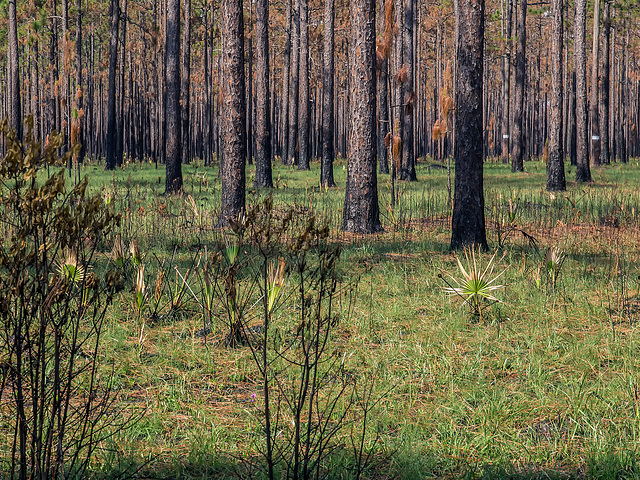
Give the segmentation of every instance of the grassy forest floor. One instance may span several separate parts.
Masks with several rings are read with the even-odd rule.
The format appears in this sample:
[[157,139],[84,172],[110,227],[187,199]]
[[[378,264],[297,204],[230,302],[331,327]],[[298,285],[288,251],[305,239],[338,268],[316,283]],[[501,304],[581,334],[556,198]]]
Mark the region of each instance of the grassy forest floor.
[[[397,205],[392,208],[388,175],[379,175],[378,183],[383,233],[364,237],[340,232],[346,170],[344,160],[335,163],[337,189],[318,189],[319,165],[314,162],[311,173],[276,165],[272,192],[247,191],[248,204],[259,204],[265,195],[272,195],[275,212],[292,212],[292,231],[303,229],[311,215],[329,226],[328,244],[343,244],[337,274],[342,288],[336,292],[332,308],[342,316],[331,328],[326,357],[349,387],[331,412],[321,397],[335,395],[328,381],[318,388],[320,418],[331,417],[336,429],[320,464],[330,478],[355,478],[359,458],[364,466],[361,478],[640,478],[637,461],[640,444],[640,169],[637,161],[592,169],[594,183],[581,186],[569,180],[566,193],[545,193],[545,163],[527,162],[525,173],[512,174],[507,166],[490,162],[485,165],[486,223],[491,252],[478,254],[478,261],[485,266],[496,251],[494,275],[506,270],[497,282],[505,287],[492,292],[501,302],[483,304],[479,317],[460,298],[445,294],[446,279],[462,277],[454,255],[449,249],[450,223],[446,168],[423,160],[417,167],[419,182],[399,184]],[[113,370],[113,388],[123,415],[142,414],[136,422],[102,445],[96,456],[94,475],[114,478],[135,472],[137,478],[200,478],[259,477],[264,470],[264,402],[261,376],[253,356],[260,349],[225,347],[225,312],[219,303],[209,326],[203,310],[199,260],[226,236],[214,228],[221,189],[216,169],[194,163],[183,167],[185,195],[174,198],[163,196],[164,172],[150,164],[131,164],[114,172],[104,172],[101,164],[87,164],[80,173],[89,175],[89,189],[98,190],[124,214],[119,234],[127,244],[135,238],[144,257],[149,303],[145,320],[136,314],[132,280],[118,296],[106,319],[101,357],[105,378]],[[294,271],[287,276],[273,321],[278,335],[292,336],[300,308]],[[260,324],[257,289],[246,287],[247,323]],[[285,401],[281,402],[282,429],[275,436],[283,445],[291,430]],[[114,238],[99,247],[98,263],[108,263]],[[296,376],[281,368],[282,389]],[[154,293],[158,270],[165,272],[158,295]],[[249,268],[237,285],[255,282]],[[567,166],[567,179],[574,180],[575,169]],[[251,187],[253,167],[248,167],[247,184]],[[271,395],[274,406],[279,392],[274,385]]]

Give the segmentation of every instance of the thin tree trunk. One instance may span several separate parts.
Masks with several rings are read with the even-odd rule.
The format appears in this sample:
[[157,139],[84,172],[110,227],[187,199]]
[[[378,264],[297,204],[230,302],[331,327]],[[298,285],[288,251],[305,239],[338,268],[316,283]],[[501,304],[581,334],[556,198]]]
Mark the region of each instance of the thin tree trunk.
[[10,107],[9,110],[9,125],[16,133],[18,139],[22,139],[22,120],[19,69],[18,46],[16,8],[16,0],[9,0],[9,56],[9,88],[8,95]]
[[82,36],[82,18],[83,14],[82,7],[82,0],[77,0],[77,7],[78,11],[77,15],[76,32],[76,71],[77,91],[76,95],[77,133],[77,140],[80,145],[80,149],[77,160],[79,164],[83,163],[87,151],[85,143],[85,138],[84,134],[85,128],[84,97],[85,93],[83,87]]
[[191,0],[184,0],[184,30],[183,35],[181,84],[182,106],[182,163],[186,164],[190,163],[192,156],[190,138],[192,124],[190,114],[190,108],[191,90],[190,86],[191,72]]
[[592,59],[591,84],[590,114],[591,120],[591,163],[594,165],[600,165],[600,158],[601,142],[599,125],[598,100],[599,81],[598,80],[599,54],[600,0],[595,0],[594,7],[593,34]]
[[563,116],[562,112],[563,100],[563,28],[563,0],[553,0],[552,5],[553,22],[552,26],[551,67],[551,87],[552,91],[551,104],[551,114],[548,151],[549,156],[547,164],[547,191],[566,191],[566,185],[564,167],[564,157],[562,133],[563,129]]
[[509,164],[509,137],[510,131],[509,127],[510,111],[510,90],[511,68],[511,61],[512,9],[512,4],[513,0],[503,0],[503,32],[505,48],[502,66],[502,120],[501,124],[502,128],[502,160],[503,164]]
[[125,86],[125,66],[126,56],[127,20],[128,0],[123,0],[122,7],[121,18],[122,27],[120,32],[121,36],[120,43],[121,47],[120,54],[119,81],[119,91],[117,120],[116,153],[116,166],[122,165],[124,156],[124,141],[125,119],[125,99],[126,95]]
[[308,0],[299,0],[300,18],[300,48],[299,69],[300,89],[299,102],[300,106],[299,119],[299,147],[298,170],[309,170],[309,160],[310,150],[309,146],[310,124],[310,101],[309,78],[309,5]]
[[180,101],[181,97],[180,66],[180,0],[167,0],[166,54],[165,80],[166,90],[166,132],[165,137],[166,171],[165,193],[181,193],[183,181],[181,165],[182,157],[182,142],[181,125],[182,121]]
[[413,79],[414,69],[413,60],[414,56],[413,41],[414,12],[413,7],[413,0],[405,0],[404,11],[404,18],[402,32],[403,66],[406,78],[402,85],[402,105],[399,116],[402,122],[402,154],[400,174],[400,180],[415,181],[417,180],[415,169],[414,135],[414,121],[415,93],[413,87]]
[[512,172],[519,172],[524,171],[524,158],[525,154],[524,133],[525,127],[524,112],[525,72],[526,65],[525,61],[526,55],[526,26],[527,0],[521,0],[518,15],[518,47],[516,52],[515,65],[515,85],[513,137],[513,147]]
[[334,23],[335,15],[334,11],[335,7],[335,0],[325,0],[324,11],[323,58],[323,97],[322,126],[323,130],[322,135],[322,150],[321,175],[320,184],[324,187],[334,187],[335,183],[333,175],[333,164],[335,151],[334,142],[334,62],[335,40]]
[[257,0],[256,5],[256,111],[256,163],[255,188],[269,188],[273,186],[272,180],[271,133],[270,89],[269,80],[269,39],[268,35],[269,17],[269,0]]
[[455,250],[468,245],[477,245],[484,249],[488,249],[486,235],[484,211],[483,174],[483,116],[482,106],[484,51],[484,0],[458,0],[456,11],[456,52],[455,95],[456,108],[455,123],[455,187],[452,226],[451,248]]
[[120,10],[118,0],[111,0],[110,5],[110,21],[109,60],[108,93],[106,149],[106,153],[105,170],[115,170],[116,164],[116,78],[118,43],[118,35],[120,15]]
[[289,107],[290,93],[289,89],[291,54],[291,38],[292,16],[292,0],[287,0],[285,8],[286,8],[285,42],[283,56],[282,86],[281,111],[282,124],[281,137],[281,161],[284,165],[288,163],[288,146],[289,124]]
[[576,77],[576,88],[575,92],[576,102],[576,181],[581,182],[591,182],[591,177],[588,154],[587,123],[587,107],[586,103],[587,95],[586,70],[586,54],[585,41],[586,19],[586,0],[576,0],[575,5],[574,38],[574,66]]
[[295,3],[293,15],[293,28],[292,51],[293,56],[290,69],[291,83],[289,94],[289,126],[287,164],[292,164],[296,161],[298,146],[298,131],[299,83],[300,37],[300,0],[294,0]]
[[610,164],[609,136],[610,126],[609,98],[610,80],[610,41],[611,33],[610,4],[610,0],[604,0],[603,17],[603,43],[602,47],[603,51],[600,102],[600,135],[601,139],[600,164]]

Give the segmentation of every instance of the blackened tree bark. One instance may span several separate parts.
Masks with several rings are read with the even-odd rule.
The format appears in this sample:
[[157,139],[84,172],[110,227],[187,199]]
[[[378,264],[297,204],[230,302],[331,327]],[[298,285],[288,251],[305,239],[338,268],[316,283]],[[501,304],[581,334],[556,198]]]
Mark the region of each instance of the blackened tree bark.
[[483,177],[483,112],[482,104],[483,92],[484,38],[484,0],[458,0],[456,12],[456,58],[455,93],[456,108],[455,123],[455,185],[452,227],[451,248],[455,250],[468,245],[478,245],[487,250],[484,210]]
[[243,0],[228,0],[223,3],[223,27],[222,31],[223,41],[223,50],[222,54],[223,66],[222,145],[223,152],[221,198],[220,226],[227,226],[230,222],[238,219],[245,207],[246,114],[244,64],[244,35]]
[[124,140],[125,118],[125,68],[126,56],[127,20],[128,0],[123,0],[120,14],[121,20],[120,39],[119,46],[121,46],[120,51],[118,93],[118,97],[116,133],[116,166],[122,166],[124,155]]
[[300,105],[299,130],[299,145],[298,170],[309,170],[309,157],[310,153],[309,142],[310,120],[310,101],[309,78],[309,7],[308,0],[299,0],[300,16],[300,51],[299,66],[300,92],[299,101]]
[[379,23],[383,27],[380,29],[384,31],[383,38],[377,40],[377,117],[378,121],[377,140],[377,153],[380,173],[389,174],[389,168],[385,140],[386,134],[390,131],[389,108],[388,69],[388,57],[389,55],[386,26],[386,17],[387,3],[391,9],[393,5],[393,0],[381,0],[379,15],[380,17]]
[[118,36],[120,15],[119,0],[110,0],[110,11],[109,64],[107,111],[106,157],[105,166],[105,170],[114,170],[116,166],[116,151],[117,149],[116,138],[116,75],[118,53]]
[[281,114],[282,121],[281,140],[281,161],[284,165],[288,163],[288,146],[289,124],[289,104],[290,96],[289,92],[290,78],[291,42],[292,10],[292,0],[287,0],[285,6],[286,12],[285,41],[283,55],[282,87]]
[[9,66],[9,88],[8,95],[10,107],[9,110],[9,124],[11,129],[15,130],[18,139],[22,139],[22,126],[21,103],[19,72],[18,46],[17,29],[16,0],[9,0],[9,14],[8,18],[9,26],[9,50],[8,54]]
[[350,132],[346,187],[342,229],[349,232],[366,233],[373,233],[381,230],[377,192],[376,157],[376,119],[375,74],[376,59],[375,50],[375,0],[350,0],[351,38],[349,49],[350,87]]
[[598,99],[599,82],[598,78],[599,58],[599,37],[600,15],[600,0],[595,0],[594,5],[593,35],[592,58],[591,85],[590,111],[591,123],[591,163],[594,165],[600,165],[600,156],[601,144],[599,124]]
[[192,155],[190,138],[191,140],[190,103],[191,51],[191,0],[184,0],[184,25],[182,55],[181,90],[182,99],[181,103],[182,109],[182,124],[181,128],[182,138],[182,164],[190,163]]
[[256,7],[256,70],[256,159],[255,188],[269,188],[273,187],[272,178],[271,133],[270,91],[269,80],[269,40],[268,36],[269,16],[269,0],[257,0]]
[[611,31],[610,0],[604,0],[603,13],[602,52],[601,90],[600,97],[600,133],[601,141],[600,164],[610,164],[609,132],[610,124],[610,114],[609,110],[610,104],[610,97],[609,93],[610,85],[610,45]]
[[166,174],[165,193],[179,193],[182,189],[182,144],[181,125],[182,121],[180,103],[181,96],[180,69],[180,0],[167,0],[166,54],[165,84],[166,88],[166,132],[165,136],[166,168]]
[[406,0],[404,6],[404,18],[402,32],[403,63],[406,70],[406,79],[403,83],[402,88],[403,106],[400,115],[402,122],[402,154],[400,174],[400,180],[416,181],[415,161],[413,131],[414,119],[415,95],[413,88],[413,72],[414,68],[413,61],[414,57],[413,46],[413,27],[414,21],[413,0]]
[[334,11],[335,5],[335,0],[325,0],[324,13],[323,54],[323,79],[322,138],[323,142],[322,147],[321,174],[320,184],[324,187],[336,187],[333,175],[333,164],[335,151],[334,144],[334,54],[335,46],[334,27],[335,15]]
[[563,0],[552,0],[552,7],[553,22],[552,26],[551,67],[551,109],[549,133],[549,144],[548,149],[549,155],[547,165],[547,191],[566,191],[566,185],[564,167],[564,145],[562,137],[563,125],[562,107],[563,103],[563,36]]
[[576,81],[575,70],[571,74],[571,79],[569,84],[570,88],[568,107],[569,111],[567,117],[569,124],[567,130],[568,139],[567,143],[568,147],[568,155],[572,166],[577,166],[576,137],[576,98],[575,94],[576,90]]
[[587,104],[586,61],[585,35],[586,25],[586,0],[576,0],[575,5],[574,38],[574,66],[576,78],[576,87],[575,91],[576,103],[576,181],[581,182],[591,182],[591,177],[588,153],[587,124]]
[[504,0],[503,21],[503,33],[505,48],[501,73],[502,73],[502,120],[501,124],[502,142],[502,161],[505,165],[509,163],[509,137],[510,131],[509,127],[510,115],[510,92],[511,70],[512,20],[513,0]]
[[82,50],[82,0],[77,0],[77,5],[76,42],[76,70],[77,92],[76,96],[77,124],[77,140],[80,145],[80,149],[77,160],[79,164],[83,163],[86,152],[86,148],[84,134],[84,124],[85,120],[84,107],[83,75]]
[[291,80],[289,92],[289,122],[288,145],[287,164],[293,164],[296,160],[296,155],[298,143],[298,134],[299,88],[300,38],[300,0],[294,0],[293,20],[292,57],[290,69],[290,74]]
[[515,61],[515,83],[514,87],[515,93],[514,103],[513,130],[513,147],[512,172],[519,172],[524,171],[524,158],[525,154],[524,135],[524,102],[526,43],[526,26],[527,0],[521,0],[518,15],[518,40]]

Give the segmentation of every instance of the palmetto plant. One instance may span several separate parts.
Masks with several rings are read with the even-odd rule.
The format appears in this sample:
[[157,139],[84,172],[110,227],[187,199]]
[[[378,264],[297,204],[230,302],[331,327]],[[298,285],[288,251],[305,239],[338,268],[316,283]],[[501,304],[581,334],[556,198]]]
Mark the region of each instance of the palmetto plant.
[[461,277],[456,277],[444,271],[446,278],[442,274],[438,275],[448,284],[443,290],[448,294],[458,296],[464,300],[462,305],[468,305],[473,315],[477,317],[481,316],[483,310],[492,303],[501,302],[493,293],[505,287],[503,284],[497,284],[497,280],[503,275],[506,269],[496,274],[496,268],[503,259],[505,254],[496,262],[496,251],[484,268],[474,248],[465,248],[464,252],[466,267],[457,255],[456,258]]

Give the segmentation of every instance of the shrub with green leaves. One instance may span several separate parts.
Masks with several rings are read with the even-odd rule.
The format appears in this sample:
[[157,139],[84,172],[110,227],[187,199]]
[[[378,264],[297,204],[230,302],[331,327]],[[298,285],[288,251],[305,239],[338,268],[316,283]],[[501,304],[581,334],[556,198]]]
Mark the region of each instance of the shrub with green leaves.
[[[101,195],[91,197],[86,194],[87,178],[68,190],[65,183],[64,166],[74,151],[58,156],[63,143],[62,135],[51,134],[44,148],[35,140],[32,121],[28,120],[25,141],[21,142],[4,122],[0,128],[8,148],[0,163],[0,200],[3,210],[0,222],[0,350],[3,377],[0,394],[0,470],[18,478],[81,478],[89,466],[93,452],[119,426],[102,421],[112,411],[114,399],[109,385],[99,380],[98,365],[100,341],[105,314],[121,281],[116,271],[107,271],[103,279],[98,276],[94,267],[96,247],[119,221],[112,207],[105,206]],[[53,167],[60,167],[58,171],[47,178],[44,172]]]

